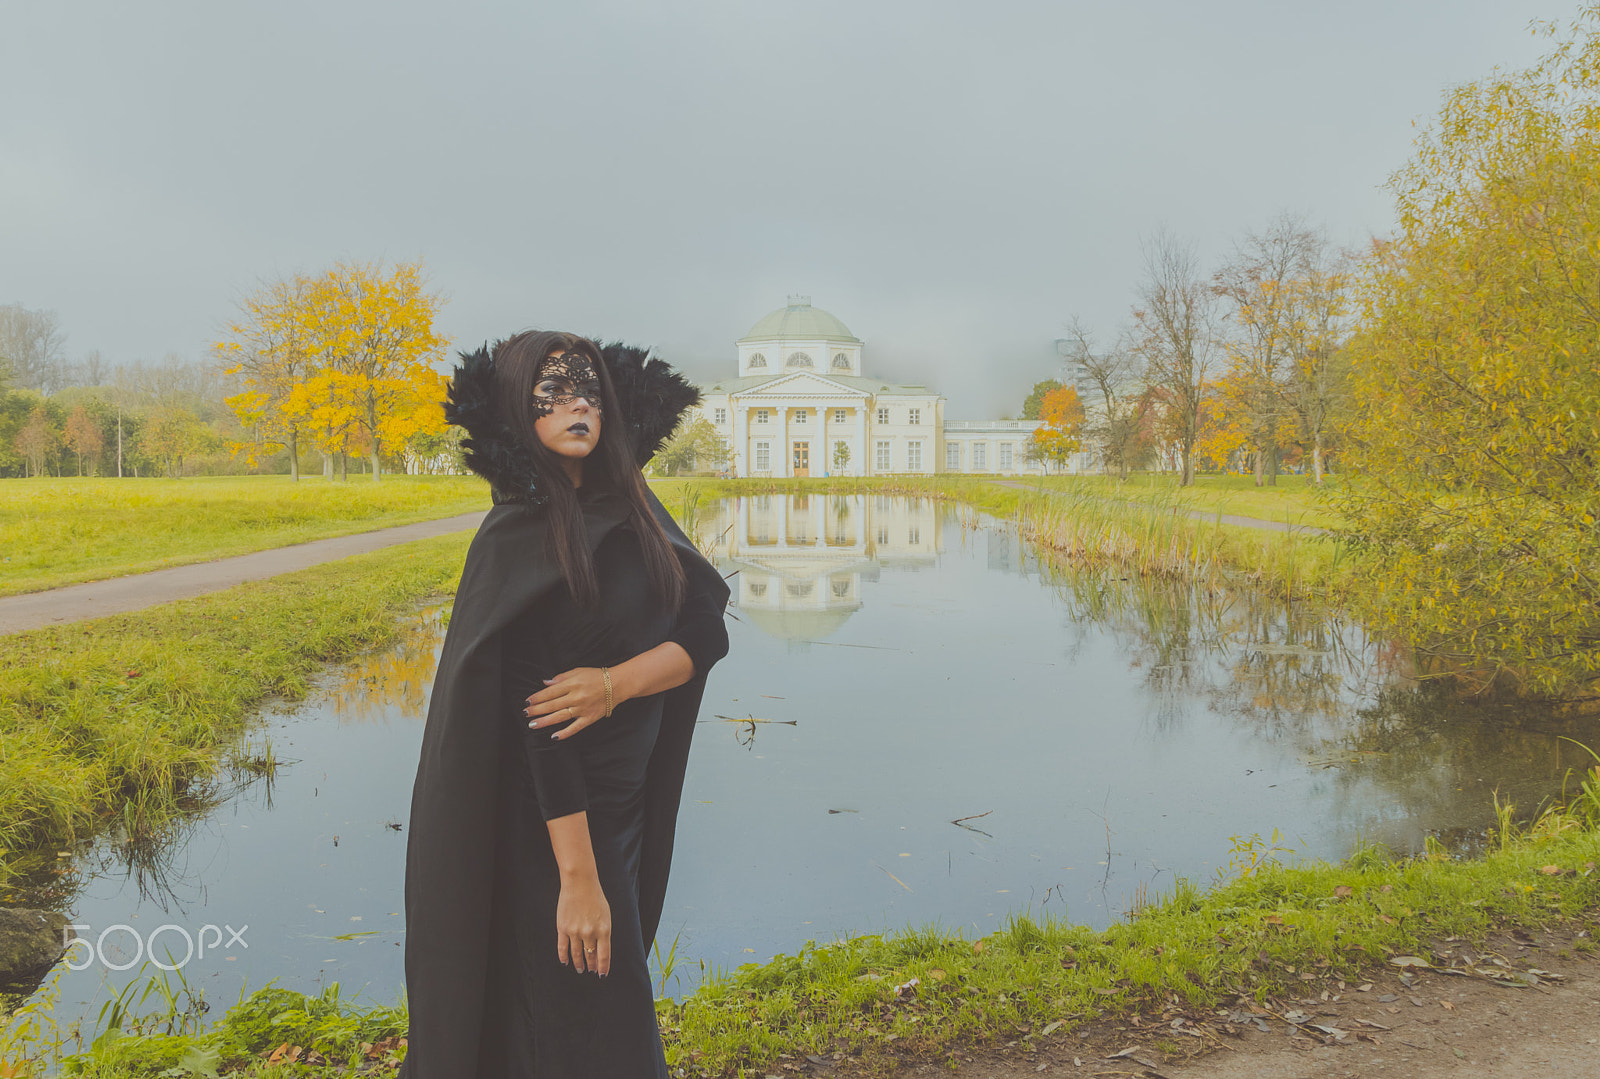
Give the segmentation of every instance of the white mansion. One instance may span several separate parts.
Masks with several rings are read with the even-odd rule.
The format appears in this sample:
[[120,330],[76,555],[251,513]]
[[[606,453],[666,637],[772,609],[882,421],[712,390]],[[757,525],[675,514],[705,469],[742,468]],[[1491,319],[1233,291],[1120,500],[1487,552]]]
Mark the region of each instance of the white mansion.
[[740,477],[855,476],[948,472],[1041,474],[1041,465],[1026,454],[1037,421],[945,422],[945,397],[921,385],[893,385],[862,375],[862,344],[837,317],[810,304],[809,297],[790,296],[788,305],[762,317],[738,343],[738,376],[704,388],[700,410],[730,447],[729,474]]

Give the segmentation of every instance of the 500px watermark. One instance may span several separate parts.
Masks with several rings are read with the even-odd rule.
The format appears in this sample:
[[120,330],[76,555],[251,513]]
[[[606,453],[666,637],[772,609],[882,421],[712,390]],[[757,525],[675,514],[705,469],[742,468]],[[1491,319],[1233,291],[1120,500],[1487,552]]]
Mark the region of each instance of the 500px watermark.
[[[63,927],[63,945],[66,950],[66,965],[73,970],[84,970],[98,960],[102,966],[119,971],[131,968],[147,955],[152,963],[163,970],[174,971],[211,951],[227,950],[237,945],[248,949],[244,936],[247,925],[236,930],[230,926],[202,925],[195,935],[182,926],[168,923],[157,927],[146,937],[133,927],[120,923],[105,927],[92,943],[87,936],[78,935],[78,931],[88,932],[93,928],[85,924],[69,924]],[[172,960],[173,937],[181,938],[185,947],[183,958],[169,963],[157,958],[156,943],[163,936],[168,937],[163,952],[166,960]],[[118,963],[108,956],[107,937],[112,937],[108,954],[120,960],[127,954],[127,941],[131,937],[132,957]],[[229,936],[225,943],[222,937],[225,929]]]

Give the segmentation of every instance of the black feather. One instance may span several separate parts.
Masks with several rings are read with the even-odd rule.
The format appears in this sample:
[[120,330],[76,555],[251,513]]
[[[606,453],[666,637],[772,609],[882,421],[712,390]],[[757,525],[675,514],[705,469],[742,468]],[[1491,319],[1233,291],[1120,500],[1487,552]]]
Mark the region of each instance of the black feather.
[[675,428],[685,411],[701,401],[701,392],[681,374],[659,358],[648,358],[648,350],[614,341],[601,346],[602,355],[619,399],[619,404],[628,425],[629,442],[637,465],[642,468],[657,452]]
[[[493,353],[499,349],[499,341],[492,348],[486,344],[473,352],[462,352],[449,384],[444,409],[446,422],[463,428],[467,436],[461,442],[467,467],[489,481],[493,503],[522,502],[537,505],[546,500],[533,459],[494,406],[496,398]],[[615,342],[602,346],[602,356],[616,391],[621,422],[625,423],[636,464],[642,467],[657,452],[687,409],[700,402],[700,391],[663,360],[648,358],[648,350]]]

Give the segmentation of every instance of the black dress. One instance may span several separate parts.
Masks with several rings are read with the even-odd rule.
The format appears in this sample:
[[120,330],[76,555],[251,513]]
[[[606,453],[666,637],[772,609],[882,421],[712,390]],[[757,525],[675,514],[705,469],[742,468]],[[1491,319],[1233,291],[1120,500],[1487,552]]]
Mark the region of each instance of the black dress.
[[[501,633],[503,752],[499,755],[495,863],[477,1075],[523,1079],[665,1079],[667,1073],[655,1015],[653,986],[640,919],[640,853],[647,820],[642,794],[662,715],[662,694],[621,702],[611,715],[567,740],[553,742],[549,735],[565,723],[530,731],[523,711],[527,696],[544,688],[541,680],[574,667],[614,666],[671,639],[686,648],[699,677],[728,651],[719,578],[706,579],[706,562],[680,557],[688,577],[685,601],[676,615],[664,608],[649,583],[636,533],[625,523],[612,530],[594,551],[600,598],[594,609],[581,609],[562,586],[522,614]],[[613,918],[610,975],[579,974],[557,960],[555,919],[561,883],[545,821],[585,810],[600,882]],[[580,489],[580,501],[598,497]]]

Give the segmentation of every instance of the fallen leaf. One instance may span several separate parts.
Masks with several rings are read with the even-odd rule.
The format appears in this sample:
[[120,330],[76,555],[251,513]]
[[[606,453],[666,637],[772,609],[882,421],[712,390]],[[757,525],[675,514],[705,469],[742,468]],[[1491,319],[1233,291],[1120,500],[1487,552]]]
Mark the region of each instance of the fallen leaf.
[[1541,867],[1540,872],[1545,875],[1559,875],[1563,872],[1560,867],[1552,864]]
[[1354,890],[1351,886],[1341,885],[1334,888],[1333,892],[1334,898],[1348,898],[1353,895]]
[[1064,1021],[1060,1020],[1056,1020],[1046,1025],[1040,1032],[1040,1036],[1048,1036],[1063,1025]]
[[1126,1048],[1113,1054],[1108,1055],[1105,1059],[1110,1060],[1130,1057],[1137,1051],[1139,1047],[1135,1045]]
[[1405,968],[1431,968],[1432,964],[1421,957],[1408,955],[1394,957],[1389,960],[1390,964]]
[[1442,1008],[1453,1011],[1456,1008],[1452,1001],[1444,1000],[1440,1002]]
[[1369,992],[1373,987],[1372,983],[1369,982],[1357,987],[1357,992]]
[[937,968],[931,968],[927,973],[930,979],[934,981],[941,981],[946,977],[946,973],[943,969]]

